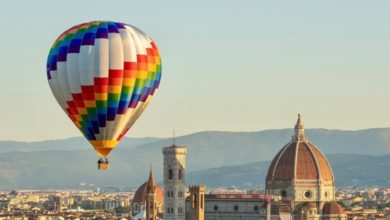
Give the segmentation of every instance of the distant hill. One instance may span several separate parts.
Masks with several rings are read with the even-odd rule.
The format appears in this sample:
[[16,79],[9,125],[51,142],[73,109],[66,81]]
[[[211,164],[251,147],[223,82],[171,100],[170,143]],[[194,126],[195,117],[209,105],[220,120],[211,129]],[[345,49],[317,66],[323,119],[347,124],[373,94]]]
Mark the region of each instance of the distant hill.
[[[114,154],[111,158],[112,164],[110,171],[98,171],[96,168],[96,157],[87,150],[81,151],[53,151],[31,152],[10,152],[0,154],[0,189],[27,188],[52,188],[79,187],[81,183],[93,184],[95,186],[135,187],[146,181],[148,172],[147,173],[148,166],[144,159],[133,155],[131,149],[126,149]],[[390,179],[388,173],[390,169],[390,155],[378,156],[347,154],[331,154],[327,156],[334,170],[337,186],[390,186]],[[251,188],[264,186],[265,177],[269,166],[269,161],[259,162],[241,165],[220,167],[197,171],[189,171],[187,174],[187,184],[204,184],[210,187],[228,187],[233,186]],[[154,168],[159,180],[161,180],[162,161],[154,161]]]
[[[369,186],[390,187],[390,179],[389,175],[390,165],[390,155],[376,156],[349,154],[329,154],[327,157],[332,166],[335,177],[337,187],[364,186]],[[210,187],[230,187],[234,186],[242,188],[249,188],[264,187],[266,175],[269,167],[270,161],[262,161],[264,162],[259,162],[235,166],[229,166],[204,170],[200,171],[192,172],[187,175],[187,184],[204,184]]]
[[[0,141],[0,153],[16,151],[30,152],[31,151],[49,151],[58,150],[62,151],[83,150],[91,148],[87,141],[84,137],[76,137],[60,140],[52,140],[32,142],[8,141]],[[161,140],[161,138],[150,137],[140,138],[130,138],[124,137],[117,147],[131,148],[140,145],[157,141]]]
[[[149,162],[153,162],[153,166],[158,179],[161,179],[162,153],[162,147],[172,145],[172,140],[157,138],[125,139],[110,156],[111,168],[108,172],[96,171],[96,164],[97,157],[87,142],[81,138],[72,138],[70,139],[27,143],[23,142],[0,141],[0,188],[31,187],[63,187],[78,186],[80,182],[92,183],[102,186],[136,186],[142,183],[147,177]],[[280,129],[255,132],[200,132],[176,138],[176,143],[187,147],[188,151],[187,160],[187,169],[194,174],[187,174],[189,178],[193,175],[192,181],[199,181],[213,168],[230,169],[225,167],[230,165],[232,174],[234,169],[240,169],[240,165],[246,166],[250,163],[254,163],[254,168],[259,161],[268,161],[290,140],[293,133],[292,129]],[[390,154],[390,128],[349,131],[318,129],[306,129],[310,141],[314,143],[326,154],[336,154],[352,163],[358,161],[363,163],[367,162],[366,167],[374,169],[378,164],[376,159],[370,160],[375,156]],[[253,176],[258,182],[251,180],[249,173],[246,178],[239,180],[247,185],[261,184],[261,174]],[[346,173],[337,174],[340,170],[334,164],[336,176],[340,175],[340,179],[351,180],[356,178],[350,170]],[[363,154],[372,156],[363,156],[362,160],[348,159],[350,154]],[[266,162],[260,162],[257,168],[263,170],[268,167]],[[381,178],[379,173],[368,171],[367,175],[371,173],[376,178]],[[356,184],[369,184],[364,180],[357,180]],[[199,178],[195,176],[201,170],[205,170],[199,173]],[[336,163],[343,161],[342,159],[334,161]],[[242,171],[235,175],[243,175]],[[338,185],[342,182],[337,180]],[[353,170],[353,166],[348,166]]]

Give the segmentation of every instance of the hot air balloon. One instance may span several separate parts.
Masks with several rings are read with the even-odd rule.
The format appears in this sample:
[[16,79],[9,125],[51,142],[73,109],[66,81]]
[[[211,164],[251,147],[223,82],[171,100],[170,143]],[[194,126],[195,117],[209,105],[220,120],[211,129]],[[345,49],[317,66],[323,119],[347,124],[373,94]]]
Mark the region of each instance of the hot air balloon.
[[118,22],[100,21],[94,21],[75,26],[67,30],[56,39],[50,50],[47,61],[47,76],[50,87],[56,99],[61,107],[94,148],[97,154],[101,157],[98,162],[98,169],[108,169],[109,164],[107,157],[143,112],[158,89],[161,77],[161,59],[156,45],[149,36],[133,26]]

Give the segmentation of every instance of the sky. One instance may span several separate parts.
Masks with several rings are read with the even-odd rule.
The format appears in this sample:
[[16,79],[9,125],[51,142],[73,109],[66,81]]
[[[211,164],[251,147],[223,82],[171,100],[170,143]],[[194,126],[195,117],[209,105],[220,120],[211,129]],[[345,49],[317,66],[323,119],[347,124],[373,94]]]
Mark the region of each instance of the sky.
[[127,135],[129,137],[143,137],[147,136],[170,137],[174,128],[178,136],[200,131],[220,130],[225,131],[254,131],[293,127],[297,113],[301,113],[306,127],[351,130],[356,130],[377,127],[390,127],[390,12],[390,0],[367,1],[356,0],[282,1],[278,0],[266,1],[255,0],[239,1],[220,0],[174,1],[89,1],[4,1],[0,7],[0,75],[0,140],[34,141],[82,136],[56,102],[48,85],[45,69],[47,55],[52,44],[59,34],[77,24],[93,20],[110,20],[132,24],[151,36],[156,43],[162,56],[163,74],[159,90],[152,102]]

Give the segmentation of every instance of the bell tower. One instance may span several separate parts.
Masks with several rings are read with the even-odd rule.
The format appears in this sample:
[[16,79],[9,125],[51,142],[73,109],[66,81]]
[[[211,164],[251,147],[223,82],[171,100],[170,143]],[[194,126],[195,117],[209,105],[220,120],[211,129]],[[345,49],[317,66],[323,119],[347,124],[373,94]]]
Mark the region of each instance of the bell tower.
[[164,182],[164,220],[185,220],[185,180],[186,148],[184,147],[176,146],[174,143],[172,146],[163,148],[163,154],[164,166],[163,170]]
[[198,186],[189,186],[189,194],[190,192],[189,200],[190,204],[188,205],[190,206],[189,211],[189,220],[204,220],[205,204],[205,191],[206,187],[204,185],[200,185]]

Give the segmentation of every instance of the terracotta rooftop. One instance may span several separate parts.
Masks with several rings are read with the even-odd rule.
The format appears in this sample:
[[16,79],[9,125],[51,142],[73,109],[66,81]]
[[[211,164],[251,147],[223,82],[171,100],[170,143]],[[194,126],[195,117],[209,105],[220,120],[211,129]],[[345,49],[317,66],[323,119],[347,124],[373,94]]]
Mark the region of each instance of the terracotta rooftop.
[[215,199],[228,200],[232,199],[233,200],[250,199],[252,199],[259,200],[257,199],[265,200],[270,199],[271,196],[270,195],[256,194],[206,194],[206,198],[211,199]]
[[337,202],[327,202],[326,204],[325,202],[323,209],[323,213],[324,215],[335,214],[344,214],[344,208],[340,206]]
[[[144,203],[146,199],[147,188],[149,180],[139,187],[136,191],[134,195],[133,202],[142,203]],[[163,203],[164,197],[164,193],[162,187],[157,184],[155,184],[156,202],[159,203]]]

